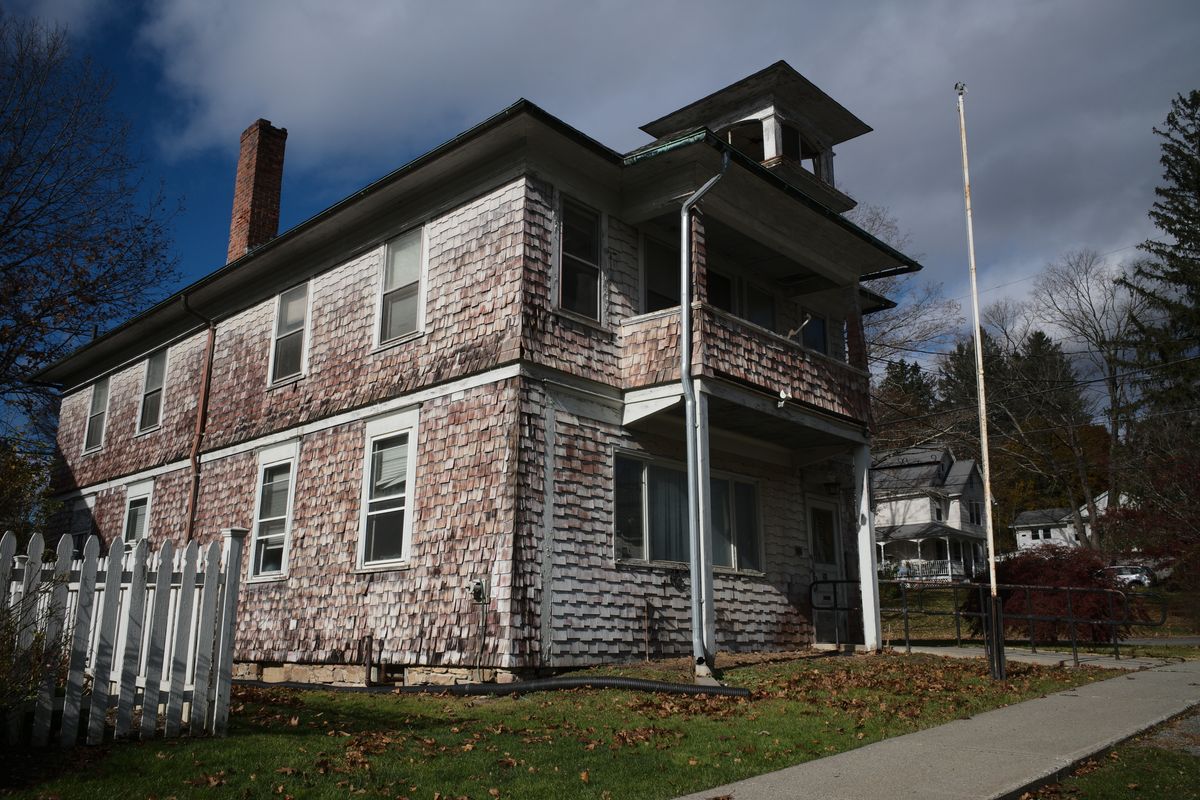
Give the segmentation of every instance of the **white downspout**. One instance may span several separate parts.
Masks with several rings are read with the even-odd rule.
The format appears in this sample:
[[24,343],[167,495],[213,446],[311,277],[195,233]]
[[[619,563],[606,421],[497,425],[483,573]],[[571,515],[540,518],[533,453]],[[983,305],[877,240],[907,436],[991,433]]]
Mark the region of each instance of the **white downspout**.
[[[691,630],[696,677],[711,677],[713,654],[708,648],[706,632],[709,628],[706,610],[712,608],[712,580],[710,526],[706,518],[708,486],[707,441],[707,414],[698,414],[696,390],[691,374],[692,362],[692,281],[691,210],[724,174],[729,164],[729,155],[727,150],[723,155],[721,171],[704,184],[683,203],[680,213],[681,229],[680,292],[680,376],[685,409],[685,428],[687,452],[688,516],[690,538],[689,567],[691,595]],[[702,433],[705,445],[702,451],[699,442]]]

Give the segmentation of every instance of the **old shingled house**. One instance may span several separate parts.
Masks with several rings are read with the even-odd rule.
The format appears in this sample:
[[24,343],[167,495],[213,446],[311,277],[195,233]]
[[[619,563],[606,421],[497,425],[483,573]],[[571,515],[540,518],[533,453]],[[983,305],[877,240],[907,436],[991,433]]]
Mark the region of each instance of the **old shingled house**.
[[[295,227],[276,236],[285,132],[260,119],[242,136],[228,264],[34,376],[62,386],[58,496],[65,501],[59,530],[78,537],[97,529],[106,541],[211,539],[232,526],[250,531],[235,648],[242,674],[338,680],[368,657],[383,673],[414,681],[470,675],[477,666],[504,679],[557,668],[650,656],[796,648],[838,634],[878,643],[875,560],[868,488],[870,409],[861,316],[885,301],[862,283],[920,267],[842,217],[855,203],[834,185],[834,147],[871,129],[783,61],[642,127],[655,141],[627,154],[612,151],[524,99]],[[865,615],[812,610],[813,581],[859,580],[866,580]]]

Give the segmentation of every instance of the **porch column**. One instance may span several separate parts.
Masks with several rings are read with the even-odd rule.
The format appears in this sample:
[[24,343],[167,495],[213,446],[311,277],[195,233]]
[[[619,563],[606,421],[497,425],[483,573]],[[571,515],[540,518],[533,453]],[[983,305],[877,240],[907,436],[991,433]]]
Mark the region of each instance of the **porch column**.
[[881,622],[874,525],[870,499],[870,472],[871,458],[869,445],[860,445],[854,449],[854,469],[858,538],[859,578],[861,586],[864,644],[867,650],[875,651],[880,649]]
[[952,562],[951,541],[948,536],[944,538],[946,543],[947,569],[948,578],[952,581],[953,579]]

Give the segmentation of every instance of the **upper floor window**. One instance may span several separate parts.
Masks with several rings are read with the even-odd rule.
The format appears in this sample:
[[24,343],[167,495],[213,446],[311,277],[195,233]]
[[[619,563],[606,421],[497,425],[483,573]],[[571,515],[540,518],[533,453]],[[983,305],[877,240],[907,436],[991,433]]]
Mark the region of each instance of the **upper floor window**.
[[934,499],[932,502],[934,521],[943,521],[943,508],[942,501],[938,499]]
[[84,452],[99,449],[103,443],[109,392],[109,378],[105,377],[93,383],[88,417],[86,424],[84,448]]
[[251,545],[251,578],[280,577],[286,573],[288,544],[293,499],[294,473],[298,444],[292,443],[260,453],[257,507]]
[[564,309],[596,321],[600,321],[600,291],[601,283],[600,250],[601,234],[599,214],[569,199],[564,199],[562,205],[561,250],[559,285],[559,305]]
[[303,374],[305,358],[305,335],[308,307],[308,284],[305,283],[288,290],[279,295],[277,305],[270,375],[272,384]]
[[756,325],[772,331],[776,330],[775,303],[775,296],[769,291],[741,277],[736,278],[712,269],[706,269],[707,304],[740,317]]
[[982,504],[976,501],[970,501],[968,504],[969,520],[970,524],[977,525],[982,524]]
[[165,378],[167,354],[167,350],[162,350],[148,358],[146,362],[143,388],[138,423],[138,432],[150,430],[159,426],[161,419],[163,390]]
[[389,241],[385,247],[381,292],[378,343],[385,344],[417,331],[420,327],[420,285],[422,269],[422,252],[423,238],[421,229],[416,229]]
[[670,247],[646,235],[643,239],[644,309],[646,313],[679,306],[680,302],[680,258],[678,248]]
[[[685,562],[690,559],[687,504],[687,477],[685,471],[673,467],[623,456],[616,456],[614,474],[616,555],[618,559]],[[730,477],[713,476],[710,482],[712,528],[713,564],[743,570],[761,570],[761,552],[757,489],[756,484]]]

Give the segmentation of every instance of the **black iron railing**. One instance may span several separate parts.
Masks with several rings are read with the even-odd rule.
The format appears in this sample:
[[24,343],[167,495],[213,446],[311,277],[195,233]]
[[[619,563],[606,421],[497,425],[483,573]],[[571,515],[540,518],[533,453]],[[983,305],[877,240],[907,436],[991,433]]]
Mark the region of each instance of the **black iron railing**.
[[[1165,624],[1167,613],[1166,598],[1147,592],[1127,593],[1120,590],[1088,587],[1064,587],[1000,584],[997,626],[1009,641],[1028,643],[1034,653],[1037,646],[1058,641],[1060,631],[1070,638],[1073,662],[1079,665],[1080,631],[1105,631],[1103,636],[1091,638],[1092,643],[1111,646],[1115,658],[1120,659],[1121,635],[1131,627],[1157,627]],[[955,644],[961,646],[964,639],[974,641],[974,636],[964,636],[964,621],[976,630],[986,632],[989,624],[990,586],[982,583],[954,583],[880,579],[881,617],[901,619],[906,652],[911,652],[912,642],[911,623],[914,617],[953,618]],[[899,605],[889,605],[884,601],[889,600],[895,599]],[[1024,602],[1015,604],[1011,602],[1015,596]],[[977,602],[967,603],[973,593]],[[1037,635],[1048,630],[1050,635]]]

